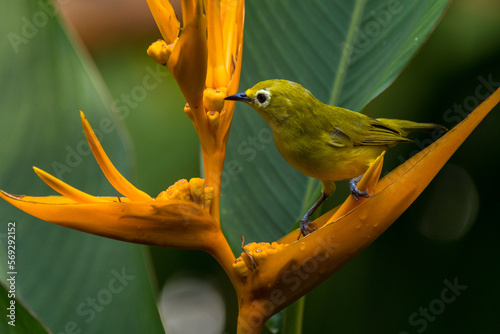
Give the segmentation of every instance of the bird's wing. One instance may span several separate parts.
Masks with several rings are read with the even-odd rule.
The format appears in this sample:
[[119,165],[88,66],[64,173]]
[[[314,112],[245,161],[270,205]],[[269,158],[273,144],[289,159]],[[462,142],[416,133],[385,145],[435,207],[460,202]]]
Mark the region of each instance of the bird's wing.
[[336,126],[333,130],[326,132],[324,136],[328,144],[335,147],[353,147],[354,144],[351,138],[344,132],[337,127]]
[[[391,123],[369,117],[363,114],[340,108],[334,108],[334,118],[331,113],[327,119],[323,119],[324,122],[322,126],[326,131],[323,135],[323,139],[330,145],[336,147],[371,146],[380,146],[393,145],[399,142],[412,142],[405,137],[405,133],[400,127],[395,126]],[[328,123],[327,127],[324,123]]]
[[393,145],[399,142],[411,142],[411,140],[405,137],[403,132],[400,128],[393,127],[378,120],[367,117],[368,121],[367,122],[363,122],[362,129],[358,129],[359,136],[356,136],[356,139],[354,145]]

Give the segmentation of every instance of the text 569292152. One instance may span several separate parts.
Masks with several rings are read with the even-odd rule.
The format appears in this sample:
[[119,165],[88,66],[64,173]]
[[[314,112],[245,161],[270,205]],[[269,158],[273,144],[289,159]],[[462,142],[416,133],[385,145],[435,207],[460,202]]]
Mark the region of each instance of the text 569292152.
[[15,298],[16,288],[16,277],[17,273],[16,268],[16,222],[9,222],[7,228],[7,281],[8,297],[10,301],[7,308],[7,317],[11,320],[7,323],[12,326],[15,326],[16,314],[16,302]]

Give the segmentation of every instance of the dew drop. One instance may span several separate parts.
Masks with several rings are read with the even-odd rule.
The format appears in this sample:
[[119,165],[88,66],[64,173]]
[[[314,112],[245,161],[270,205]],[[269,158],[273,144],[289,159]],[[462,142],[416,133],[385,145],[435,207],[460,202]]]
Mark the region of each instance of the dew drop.
[[299,247],[300,252],[301,251],[305,251],[306,248],[305,243],[306,242],[301,242],[300,246]]

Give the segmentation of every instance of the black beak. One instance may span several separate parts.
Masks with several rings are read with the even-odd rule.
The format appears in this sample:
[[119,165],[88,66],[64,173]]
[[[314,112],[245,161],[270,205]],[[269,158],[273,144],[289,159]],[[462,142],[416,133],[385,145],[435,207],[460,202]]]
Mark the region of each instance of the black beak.
[[239,93],[229,96],[223,99],[225,100],[231,100],[245,102],[251,102],[251,99],[244,93]]

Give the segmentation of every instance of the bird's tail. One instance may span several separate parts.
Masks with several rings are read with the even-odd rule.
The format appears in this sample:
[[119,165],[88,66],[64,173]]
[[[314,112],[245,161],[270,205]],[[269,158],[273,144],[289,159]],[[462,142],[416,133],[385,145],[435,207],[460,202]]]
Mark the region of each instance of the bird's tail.
[[415,131],[427,131],[432,132],[430,131],[438,130],[443,132],[447,132],[449,130],[443,126],[438,124],[428,123],[419,123],[405,120],[389,119],[377,119],[387,124],[389,124],[401,131],[403,136],[405,136],[409,133]]

